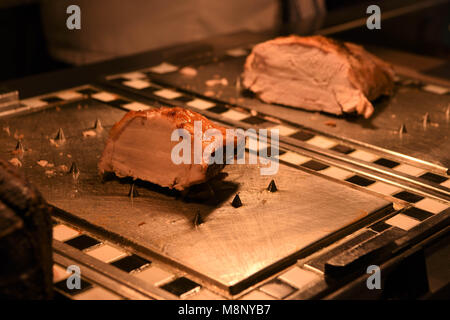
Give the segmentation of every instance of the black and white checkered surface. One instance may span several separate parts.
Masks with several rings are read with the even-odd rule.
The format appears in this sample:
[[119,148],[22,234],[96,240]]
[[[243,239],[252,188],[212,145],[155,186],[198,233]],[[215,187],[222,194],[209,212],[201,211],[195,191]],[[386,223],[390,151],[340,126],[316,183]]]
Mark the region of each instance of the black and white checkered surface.
[[[101,239],[60,221],[55,221],[53,227],[53,239],[60,241],[102,262],[106,263],[134,276],[150,284],[161,288],[183,299],[221,299],[222,297],[210,291],[194,281],[178,273],[174,273],[163,266],[126,250],[117,245]],[[53,269],[54,277],[54,287],[59,293],[76,300],[107,300],[124,299],[121,296],[104,288],[99,284],[95,284],[95,279],[86,279],[82,277],[80,289],[70,289],[66,282],[71,273],[66,271],[66,266],[55,264]]]
[[[160,265],[139,256],[131,253],[117,245],[110,243],[63,222],[54,222],[53,229],[53,238],[83,252],[88,255],[128,273],[150,284],[161,288],[183,299],[194,300],[213,300],[225,298],[211,291],[185,276],[181,276]],[[283,299],[312,283],[321,279],[320,275],[295,266],[290,268],[273,279],[256,288],[250,290],[244,294],[239,296],[239,299],[248,300],[257,300]],[[66,266],[54,264],[53,271],[53,278],[55,290],[59,293],[68,298],[76,300],[121,300],[125,298],[95,283],[95,279],[81,278],[81,289],[69,289],[66,282],[71,273],[66,270]]]

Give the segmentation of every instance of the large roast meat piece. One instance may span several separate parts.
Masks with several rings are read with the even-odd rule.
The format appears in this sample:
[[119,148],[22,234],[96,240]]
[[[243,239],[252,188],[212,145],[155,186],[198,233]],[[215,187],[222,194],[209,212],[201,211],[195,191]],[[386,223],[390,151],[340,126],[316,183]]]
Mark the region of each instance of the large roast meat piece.
[[394,87],[394,72],[391,66],[368,52],[363,47],[347,42],[340,42],[321,36],[300,37],[296,36],[278,38],[261,43],[255,46],[246,61],[243,76],[243,86],[256,94],[260,99],[268,103],[273,103],[315,111],[321,111],[338,115],[345,113],[357,113],[369,119],[375,109],[370,101],[382,95],[391,95]]
[[[193,185],[204,182],[218,174],[225,166],[226,160],[223,156],[223,150],[227,147],[226,132],[225,128],[217,125],[198,113],[178,107],[171,108],[163,107],[163,108],[141,111],[130,111],[111,129],[107,143],[99,163],[100,173],[113,172],[119,177],[131,177],[181,191]],[[190,136],[185,140],[190,142],[190,159],[189,163],[176,163],[172,157],[172,151],[182,140],[172,141],[172,135],[176,129],[182,129]],[[195,156],[194,138],[195,134],[201,140],[200,161],[195,162]],[[205,134],[210,128],[220,132],[219,140],[213,137],[208,141]],[[209,162],[210,158],[220,154],[222,163]],[[229,146],[234,151],[236,139],[230,139]],[[200,130],[195,131],[195,123],[202,125]],[[184,155],[184,151],[178,154]],[[202,156],[206,154],[206,159]]]
[[51,299],[53,294],[52,279],[52,226],[50,212],[50,208],[35,187],[31,185],[17,169],[8,163],[0,159],[0,299]]

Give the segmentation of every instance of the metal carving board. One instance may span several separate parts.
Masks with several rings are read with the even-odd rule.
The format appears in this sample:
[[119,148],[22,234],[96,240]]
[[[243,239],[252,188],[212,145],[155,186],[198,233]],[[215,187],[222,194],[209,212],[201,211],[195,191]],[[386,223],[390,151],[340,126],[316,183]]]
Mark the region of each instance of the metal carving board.
[[[358,118],[351,116],[337,116],[325,113],[311,112],[288,107],[264,103],[236,85],[242,72],[246,56],[249,52],[248,48],[243,47],[228,51],[224,56],[213,59],[205,59],[189,64],[198,70],[198,74],[193,77],[181,75],[176,69],[153,72],[151,68],[142,70],[152,81],[182,89],[200,96],[212,98],[225,104],[230,104],[247,108],[336,137],[385,152],[393,155],[402,157],[409,161],[411,157],[427,162],[442,172],[450,168],[450,118],[448,109],[450,104],[450,90],[446,88],[426,85],[417,81],[404,80],[397,82],[395,94],[390,98],[381,98],[374,102],[375,114],[369,119]],[[228,85],[206,86],[206,80],[227,78]],[[140,92],[140,94],[146,95],[145,90],[137,90],[133,83],[126,85],[116,80],[114,84],[126,89]],[[425,129],[423,125],[423,118],[428,112],[430,121]],[[400,136],[398,131],[403,124],[407,128],[407,133]],[[173,64],[180,68],[185,66],[174,61]],[[388,61],[389,57],[380,56]]]
[[[128,197],[131,181],[112,178],[102,179],[97,173],[97,163],[104,146],[109,128],[124,115],[126,111],[90,98],[82,101],[71,102],[32,113],[19,115],[0,120],[0,127],[4,128],[0,135],[1,157],[9,160],[19,138],[26,149],[21,164],[26,176],[37,185],[49,203],[77,217],[131,241],[183,269],[192,272],[213,284],[226,288],[236,287],[243,282],[248,286],[253,278],[268,276],[277,267],[289,261],[293,263],[304,251],[309,250],[319,243],[323,245],[335,240],[336,231],[342,231],[341,236],[355,229],[385,208],[390,207],[390,202],[346,185],[340,184],[281,164],[277,176],[261,176],[257,165],[228,165],[221,176],[210,183],[215,195],[214,200],[201,201],[190,197],[183,199],[176,193],[142,182],[135,183],[140,195],[132,200]],[[65,132],[66,142],[57,148],[49,142],[61,126]],[[84,138],[83,131],[91,129],[98,117],[106,130]],[[244,205],[236,209],[229,204],[238,191]],[[67,173],[73,161],[77,163],[80,173],[78,179]],[[265,190],[273,177],[280,191],[272,194]],[[204,223],[194,228],[193,221],[197,213],[201,213]],[[43,160],[49,161],[41,167],[37,162]]]

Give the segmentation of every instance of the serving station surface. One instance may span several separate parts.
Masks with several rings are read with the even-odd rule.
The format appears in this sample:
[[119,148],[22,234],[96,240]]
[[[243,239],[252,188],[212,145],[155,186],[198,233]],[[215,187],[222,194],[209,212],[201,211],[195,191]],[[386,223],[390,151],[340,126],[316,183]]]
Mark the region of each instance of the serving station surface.
[[[243,33],[218,44],[213,42],[157,51],[146,56],[93,67],[73,86],[57,84],[59,75],[53,76],[55,90],[41,89],[39,94],[28,94],[15,105],[0,110],[0,155],[19,166],[54,208],[55,287],[62,296],[79,299],[105,295],[121,299],[281,299],[323,297],[364,282],[365,270],[370,263],[385,266],[388,275],[392,264],[408,261],[410,247],[420,248],[432,239],[444,237],[448,229],[450,192],[449,161],[449,89],[441,84],[429,83],[399,73],[395,96],[375,101],[375,114],[368,120],[351,117],[339,117],[263,103],[241,88],[240,77],[243,63],[252,45],[268,36]],[[279,172],[273,176],[260,175],[260,164],[229,164],[221,174],[207,183],[194,187],[186,194],[160,187],[143,181],[99,175],[97,165],[110,129],[127,111],[152,109],[161,106],[180,106],[199,112],[217,123],[230,128],[279,129]],[[75,293],[63,286],[67,275],[64,268],[71,264],[82,265],[84,287]],[[199,73],[193,77],[184,76],[178,71],[186,66],[194,67]],[[227,79],[225,84],[208,86],[205,81]],[[40,91],[29,87],[32,80],[24,81],[25,92]],[[243,205],[236,208],[231,204],[237,194]],[[277,192],[266,190],[273,178]],[[383,292],[385,297],[394,297],[398,291]],[[18,156],[18,140],[24,152]],[[247,148],[246,155],[260,151]],[[367,292],[373,298],[381,293]]]

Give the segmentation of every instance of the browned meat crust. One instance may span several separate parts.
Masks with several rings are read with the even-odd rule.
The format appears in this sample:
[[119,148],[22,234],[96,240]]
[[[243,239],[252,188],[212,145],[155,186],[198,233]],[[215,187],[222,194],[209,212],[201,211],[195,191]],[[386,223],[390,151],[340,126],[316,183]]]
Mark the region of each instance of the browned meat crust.
[[[209,129],[216,129],[220,131],[223,138],[222,145],[226,147],[226,128],[217,125],[198,113],[178,107],[172,108],[163,108],[144,111],[130,111],[118,122],[112,128],[105,148],[99,163],[99,169],[101,173],[108,172],[113,172],[120,177],[128,176],[158,184],[165,187],[183,190],[191,185],[204,182],[216,175],[222,170],[225,164],[208,164],[203,161],[199,164],[174,164],[171,159],[171,151],[176,142],[172,142],[170,138],[172,132],[176,129],[184,129],[189,132],[193,146],[194,132],[194,121],[201,121],[203,134]],[[212,141],[202,141],[202,150],[204,150]]]
[[[341,42],[321,36],[300,37],[296,36],[278,38],[261,43],[255,46],[246,61],[243,76],[244,87],[255,92],[264,102],[284,104],[305,109],[323,111],[338,114],[355,111],[367,118],[373,113],[373,105],[368,101],[375,99],[381,95],[391,95],[394,87],[394,72],[391,66],[375,56],[369,53],[362,47],[353,43]],[[303,90],[307,87],[311,88],[311,84],[305,83],[304,74],[299,73],[299,66],[307,70],[315,77],[322,81],[324,91],[335,92],[335,101],[327,101],[324,95],[320,96],[317,91]],[[287,85],[279,79],[285,80],[289,74],[299,85],[299,92],[287,92],[280,96],[280,91],[277,85]],[[315,50],[322,60],[315,60],[303,54],[309,50]],[[335,73],[327,74],[321,69],[324,65],[333,69],[336,64]],[[305,49],[298,56],[294,55],[300,47]],[[322,104],[316,103],[321,99],[325,100]],[[273,56],[274,52],[279,54]]]

